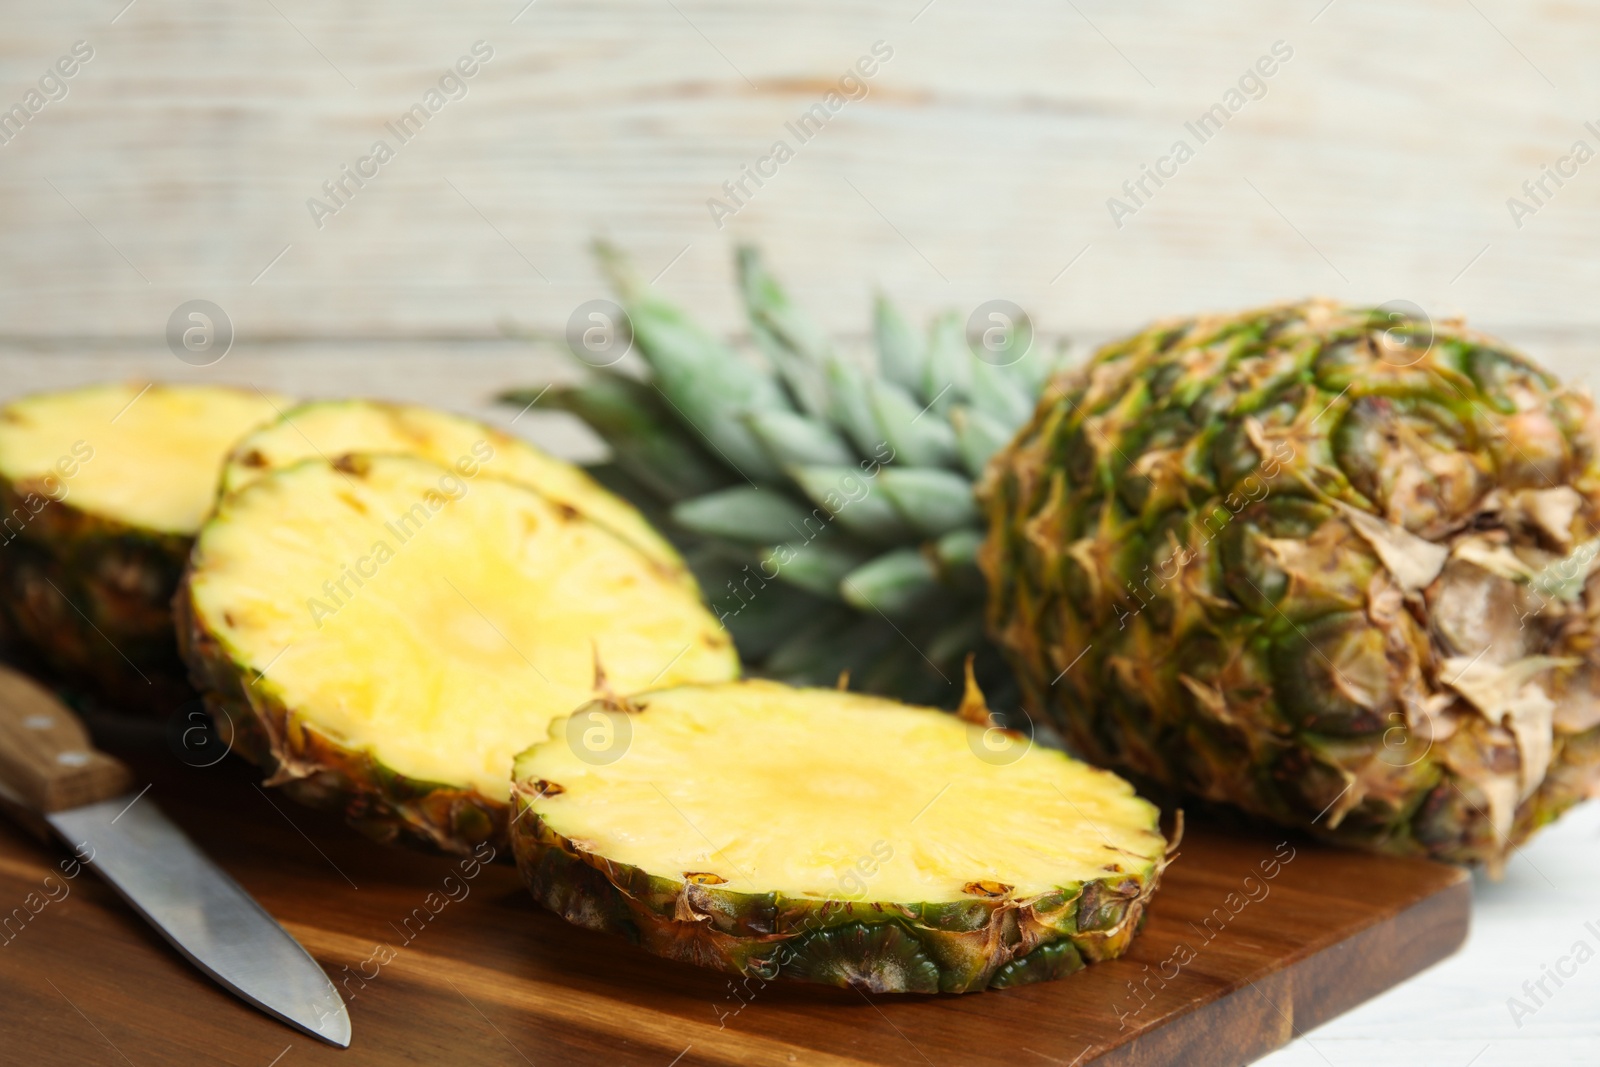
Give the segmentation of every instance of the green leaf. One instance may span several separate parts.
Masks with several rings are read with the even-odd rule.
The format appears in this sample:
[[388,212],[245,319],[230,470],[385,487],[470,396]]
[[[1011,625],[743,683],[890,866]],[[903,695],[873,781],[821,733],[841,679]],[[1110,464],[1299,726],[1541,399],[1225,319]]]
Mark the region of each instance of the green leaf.
[[881,458],[888,451],[888,445],[879,428],[868,397],[867,378],[861,368],[835,355],[827,362],[826,373],[830,395],[829,419],[834,425],[843,429],[861,455]]
[[867,557],[866,551],[837,537],[817,537],[812,540],[779,544],[765,551],[760,560],[765,573],[776,573],[778,579],[830,600],[840,600],[839,584],[842,578],[861,564]]
[[939,588],[938,575],[926,557],[915,548],[900,548],[881,555],[846,575],[840,582],[841,594],[846,602],[864,611],[879,611],[892,618],[907,612]]
[[964,400],[968,397],[971,384],[973,357],[967,346],[958,317],[952,313],[945,313],[934,320],[930,328],[927,363],[921,390],[923,398],[933,412],[942,414],[950,405]]
[[924,377],[925,359],[920,341],[903,317],[884,295],[878,294],[874,309],[874,328],[880,371],[885,379],[913,392],[920,390]]
[[935,663],[953,666],[960,664],[968,653],[975,652],[985,644],[985,638],[981,608],[978,602],[974,602],[974,610],[961,616],[941,627],[931,638],[926,649],[928,658]]
[[[810,499],[827,511],[844,530],[875,542],[893,543],[902,542],[914,536],[914,531],[887,497],[876,489],[874,482],[855,467],[805,467],[791,469],[791,475]],[[887,467],[877,477],[887,472]]]
[[958,459],[954,431],[939,415],[923,410],[906,391],[889,382],[878,380],[869,384],[868,397],[881,434],[893,450],[895,462],[918,467],[953,466]]
[[976,565],[978,552],[984,540],[984,534],[979,529],[962,529],[953,531],[938,539],[934,551],[942,566],[948,569],[952,569]]
[[1038,395],[1029,392],[1022,382],[1006,368],[975,359],[972,368],[971,398],[973,406],[992,418],[1006,430],[1008,435],[1017,429],[1033,414]]
[[699,534],[765,545],[805,535],[803,524],[811,513],[777,489],[737,486],[683,501],[671,508],[673,521]]
[[963,529],[950,532],[937,540],[933,546],[933,555],[941,572],[941,579],[948,593],[955,598],[970,597],[973,602],[969,612],[963,612],[981,620],[983,599],[987,587],[977,561],[978,554],[984,540],[984,533],[978,529]]
[[751,321],[752,335],[779,375],[799,410],[811,415],[826,417],[828,394],[825,373],[821,367],[807,362],[761,321]]
[[658,297],[632,274],[620,254],[608,246],[598,246],[602,261],[624,301],[636,348],[653,373],[654,384],[679,419],[710,445],[712,450],[746,479],[774,480],[780,473],[740,417],[756,411],[793,410],[786,393],[777,380],[707,333],[676,307]]
[[855,453],[826,423],[791,412],[768,411],[746,416],[746,421],[772,460],[781,467],[800,466],[846,466],[855,463]]
[[951,667],[951,674],[944,676],[907,636],[895,633],[886,626],[886,630],[893,639],[881,653],[873,658],[860,670],[851,672],[852,687],[875,693],[891,694],[895,699],[926,706],[953,705],[961,690],[951,682],[952,677],[959,679],[959,662]]
[[980,521],[971,481],[955,472],[932,468],[889,467],[880,471],[877,481],[880,489],[921,536],[938,537],[953,530],[975,526]]
[[609,461],[584,466],[585,472],[603,487],[633,504],[650,524],[662,532],[676,544],[681,539],[674,537],[675,531],[668,529],[671,523],[669,500],[631,475],[615,462],[614,458]]
[[772,652],[764,664],[765,672],[797,685],[833,685],[842,669],[856,674],[879,660],[899,639],[892,629],[875,614],[868,618],[849,612],[841,605],[836,613],[821,615]]
[[617,467],[655,494],[668,500],[705,493],[727,484],[733,478],[727,468],[704,449],[667,410],[655,390],[641,382],[607,371],[576,385],[550,387],[539,403],[578,416],[608,444]]
[[818,417],[826,417],[829,399],[823,368],[832,353],[831,345],[821,328],[791,301],[774,276],[766,269],[758,250],[744,245],[737,252],[739,282],[754,335],[803,411]]
[[[740,655],[747,658],[759,658],[767,655],[794,635],[797,620],[811,617],[830,606],[829,602],[795,585],[771,581],[762,587],[752,580],[749,593],[744,599],[729,592],[713,602],[713,608],[733,638]],[[735,581],[747,579],[750,575],[740,572]]]
[[1011,440],[1013,433],[983,411],[970,408],[955,408],[950,415],[963,465],[974,478],[982,477],[991,458]]

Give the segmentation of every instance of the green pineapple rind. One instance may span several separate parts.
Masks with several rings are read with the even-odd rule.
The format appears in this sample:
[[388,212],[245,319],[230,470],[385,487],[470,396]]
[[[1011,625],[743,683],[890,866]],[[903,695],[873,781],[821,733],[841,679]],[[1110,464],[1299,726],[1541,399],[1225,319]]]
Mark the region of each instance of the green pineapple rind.
[[[184,667],[177,654],[170,603],[188,555],[193,538],[140,528],[81,510],[67,501],[50,501],[0,551],[0,600],[10,631],[72,687],[84,686],[118,706],[149,712],[171,712],[193,695],[184,684]],[[29,515],[41,496],[30,487],[0,477],[0,515]]]

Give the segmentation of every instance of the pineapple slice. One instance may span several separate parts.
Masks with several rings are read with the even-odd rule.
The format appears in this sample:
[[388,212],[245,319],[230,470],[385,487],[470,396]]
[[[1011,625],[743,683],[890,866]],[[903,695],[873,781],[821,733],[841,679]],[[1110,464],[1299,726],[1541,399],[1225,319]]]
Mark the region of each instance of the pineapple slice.
[[605,525],[654,558],[673,567],[681,562],[676,550],[633,507],[598,484],[579,467],[557,459],[518,438],[472,419],[430,408],[369,400],[324,400],[307,402],[285,412],[281,418],[237,443],[222,473],[222,492],[234,492],[271,471],[314,456],[330,460],[347,453],[395,453],[416,455],[445,466],[478,464],[487,473],[523,483]]
[[351,821],[369,834],[464,853],[483,840],[504,844],[512,759],[552,721],[590,696],[597,658],[619,686],[634,688],[736,677],[739,665],[727,634],[705,608],[687,571],[645,554],[605,527],[523,485],[489,476],[475,461],[448,468],[410,456],[351,454],[330,463],[314,458],[274,471],[224,498],[200,533],[177,605],[183,654],[217,714],[220,732],[298,800],[343,808]]
[[[761,979],[781,977],[884,992],[963,992],[1053,978],[1125,952],[1167,860],[1156,809],[1120,779],[1041,746],[996,759],[982,728],[938,711],[845,692],[748,681],[661,689],[628,699],[606,696],[551,724],[549,738],[523,752],[515,762],[513,846],[523,878],[538,901],[580,926],[627,936],[656,954]],[[613,738],[606,759],[592,751],[594,738]]]
[[12,628],[52,667],[74,681],[87,681],[121,704],[170,709],[184,694],[169,605],[194,535],[210,508],[224,455],[242,435],[275,416],[283,400],[251,389],[135,383],[102,385],[20,398],[0,409],[0,506],[3,510],[4,551],[0,551],[0,600]]

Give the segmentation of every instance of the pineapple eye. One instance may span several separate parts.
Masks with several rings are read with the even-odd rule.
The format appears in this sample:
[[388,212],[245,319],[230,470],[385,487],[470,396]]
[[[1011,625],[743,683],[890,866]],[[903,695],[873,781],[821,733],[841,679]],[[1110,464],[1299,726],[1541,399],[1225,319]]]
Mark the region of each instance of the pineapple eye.
[[[364,477],[370,469],[370,461],[366,456],[352,453],[340,455],[332,461],[335,469],[356,477]],[[253,464],[254,467],[262,464]]]
[[683,878],[688,883],[698,885],[718,885],[727,884],[727,879],[713,873],[699,872],[685,872]]
[[963,887],[963,892],[969,895],[990,899],[1001,899],[1009,895],[1014,887],[1003,883],[985,880],[970,882]]

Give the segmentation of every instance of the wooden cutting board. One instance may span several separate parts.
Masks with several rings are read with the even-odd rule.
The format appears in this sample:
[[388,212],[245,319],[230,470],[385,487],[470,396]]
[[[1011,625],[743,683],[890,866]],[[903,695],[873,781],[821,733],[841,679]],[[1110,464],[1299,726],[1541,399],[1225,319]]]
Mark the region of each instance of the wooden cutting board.
[[472,866],[377,846],[330,818],[256,787],[251,769],[231,757],[210,768],[189,768],[159,745],[116,746],[151,787],[148,794],[303,943],[346,993],[355,1039],[347,1051],[324,1046],[249,1009],[192,968],[91,874],[44,882],[66,853],[3,823],[0,834],[0,1061],[32,1064],[231,1064],[244,1066],[599,1064],[687,1067],[691,1064],[1128,1065],[1229,1065],[1249,1062],[1451,954],[1466,938],[1471,881],[1453,867],[1344,852],[1281,834],[1226,833],[1192,826],[1130,955],[1060,981],[964,996],[893,996],[753,980],[742,986],[720,974],[656,959],[620,941],[574,928],[533,904],[507,865]]

